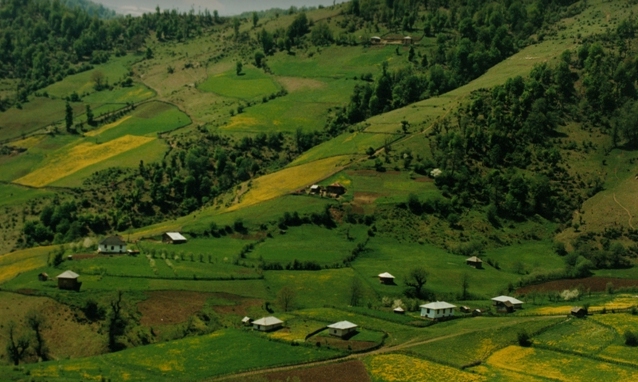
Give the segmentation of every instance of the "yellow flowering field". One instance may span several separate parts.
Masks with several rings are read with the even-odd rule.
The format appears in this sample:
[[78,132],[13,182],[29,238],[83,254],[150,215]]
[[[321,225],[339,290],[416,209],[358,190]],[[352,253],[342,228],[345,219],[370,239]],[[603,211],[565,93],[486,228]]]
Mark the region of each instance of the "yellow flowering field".
[[588,382],[593,380],[608,381],[626,381],[638,379],[638,370],[629,367],[625,367],[610,363],[603,362],[573,355],[569,355],[548,350],[533,348],[524,348],[517,346],[509,346],[493,354],[487,361],[488,366],[520,373],[549,379],[574,382],[579,381]]
[[290,193],[319,181],[341,170],[351,157],[348,156],[338,156],[324,159],[298,166],[286,168],[280,171],[257,178],[253,180],[251,189],[241,196],[240,202],[230,207],[227,211],[231,211],[246,207]]
[[367,363],[368,370],[372,375],[374,379],[388,382],[403,381],[463,381],[467,382],[476,381],[485,381],[486,377],[472,373],[466,372],[447,366],[408,356],[400,354],[386,354],[371,357]]
[[17,276],[18,274],[33,270],[47,265],[48,255],[49,252],[54,249],[54,246],[50,246],[46,247],[38,247],[14,252],[0,256],[0,283],[7,281]]
[[76,172],[84,168],[140,146],[155,139],[155,138],[127,135],[102,144],[97,144],[89,142],[84,142],[76,145],[68,149],[62,150],[47,160],[43,166],[15,181],[16,183],[36,187],[42,187]]
[[593,320],[587,320],[573,319],[556,326],[534,338],[535,343],[558,348],[585,353],[597,353],[615,340],[615,332],[607,326],[601,325]]

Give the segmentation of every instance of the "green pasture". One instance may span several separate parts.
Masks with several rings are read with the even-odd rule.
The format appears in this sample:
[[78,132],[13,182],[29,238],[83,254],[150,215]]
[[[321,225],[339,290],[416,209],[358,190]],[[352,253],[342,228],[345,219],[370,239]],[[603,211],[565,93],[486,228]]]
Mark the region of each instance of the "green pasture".
[[226,97],[243,99],[244,100],[251,100],[258,97],[267,96],[271,94],[276,93],[280,90],[279,86],[274,82],[272,78],[256,68],[245,66],[239,76],[234,69],[220,74],[211,76],[205,81],[197,86],[202,91],[212,92]]
[[327,79],[317,80],[288,77],[280,80],[290,92],[285,96],[276,98],[265,103],[260,99],[257,104],[246,109],[242,113],[231,118],[229,123],[220,129],[225,132],[248,132],[252,133],[277,131],[294,132],[299,128],[306,132],[324,129],[327,118],[329,108],[339,106],[347,102],[356,83],[355,81],[336,80]]
[[396,63],[398,67],[407,61],[406,55],[396,57],[395,46],[355,47],[330,46],[309,57],[299,57],[282,52],[276,54],[269,58],[268,65],[276,75],[311,78],[339,78],[360,76],[367,73],[371,73],[376,77],[380,74],[381,62],[388,61],[391,69]]
[[[12,108],[2,113],[2,119],[0,122],[0,140],[15,140],[41,129],[56,122],[60,131],[64,130],[65,101],[57,99],[55,100],[44,97],[35,97],[30,102],[23,104],[21,109]],[[75,102],[72,106],[76,115],[84,112],[84,105]]]
[[[32,377],[50,380],[64,380],[93,379],[166,381],[179,380],[198,380],[248,370],[307,362],[335,357],[343,354],[335,350],[305,346],[292,347],[288,344],[276,341],[269,341],[266,336],[246,331],[228,329],[212,333],[207,335],[140,347],[97,357],[47,362],[25,366]],[[2,367],[6,372],[10,372],[17,377],[23,374],[8,367]]]
[[[424,289],[435,294],[439,300],[455,300],[457,295],[461,293],[461,278],[466,273],[469,278],[469,293],[487,298],[492,297],[507,287],[508,283],[517,280],[520,276],[495,269],[488,266],[481,270],[470,267],[465,264],[465,257],[448,253],[444,250],[428,244],[401,243],[393,239],[381,237],[373,237],[368,244],[369,250],[359,256],[352,266],[357,273],[374,289],[379,296],[400,296],[405,288],[403,279],[413,267],[424,267],[429,273]],[[396,285],[385,285],[378,282],[377,274],[388,272],[396,277]]]
[[163,140],[155,139],[136,148],[117,155],[106,160],[93,165],[88,166],[66,177],[49,184],[52,186],[63,187],[79,187],[83,185],[84,180],[91,176],[95,172],[114,167],[133,168],[138,168],[141,159],[146,164],[159,161],[163,158],[168,147]]
[[541,241],[529,241],[493,249],[487,249],[482,257],[484,261],[484,268],[493,268],[485,263],[487,258],[497,262],[501,268],[500,272],[516,273],[520,269],[523,274],[532,273],[542,273],[544,274],[564,268],[564,260],[559,256],[555,252],[552,248],[553,243],[547,240]]
[[29,188],[28,188],[10,184],[0,184],[0,207],[11,206],[16,206],[36,198],[52,196],[54,193],[46,190]]
[[[519,319],[499,320],[487,318],[481,321],[473,319],[467,319],[462,321],[470,320],[478,324],[470,329],[466,324],[466,329],[456,328],[461,335],[455,336],[430,343],[410,348],[408,353],[431,361],[438,362],[456,367],[461,367],[476,361],[484,361],[494,352],[509,345],[517,344],[517,333],[524,330],[531,334],[536,333],[560,322],[564,318],[545,319],[541,318],[525,320]],[[439,325],[433,326],[431,330],[444,329],[443,323],[439,329]],[[461,326],[449,322],[448,327]]]
[[50,95],[61,98],[67,97],[74,92],[80,95],[92,93],[94,84],[92,77],[96,71],[102,72],[105,79],[111,84],[124,78],[128,75],[130,66],[141,59],[141,55],[130,54],[120,57],[111,57],[107,63],[95,65],[93,69],[66,77],[64,80],[50,85],[42,90],[42,92],[46,91]]
[[124,116],[119,124],[117,122],[110,125],[117,125],[109,128],[103,127],[99,128],[96,136],[87,139],[92,140],[96,139],[102,143],[108,141],[127,135],[150,136],[190,124],[191,122],[190,118],[173,105],[161,102],[150,102],[139,106],[130,114],[130,118],[126,119],[129,116]]
[[[136,103],[146,100],[155,96],[155,92],[142,84],[136,83],[130,87],[119,87],[112,90],[104,90],[99,92],[95,92],[82,98],[82,102],[94,105],[105,104],[109,104],[113,103],[118,104],[126,104],[127,102]],[[94,112],[95,116],[100,114]]]
[[[326,305],[345,306],[349,304],[351,295],[350,290],[354,278],[358,277],[352,269],[348,268],[341,269],[331,269],[316,271],[266,271],[264,274],[266,284],[274,297],[281,288],[286,287],[291,288],[295,294],[293,305],[294,309],[303,309]],[[374,296],[373,291],[363,282],[363,301]]]
[[338,229],[329,230],[315,225],[308,224],[297,227],[290,227],[284,235],[278,235],[257,245],[253,252],[248,255],[250,259],[262,259],[266,262],[278,262],[284,266],[293,260],[304,261],[314,261],[322,265],[340,264],[346,257],[350,256],[357,243],[365,240],[366,236],[365,228],[358,226],[354,226],[350,233],[351,240],[346,239],[346,234]]
[[351,154],[357,154],[364,155],[367,149],[371,147],[377,150],[383,146],[386,141],[392,142],[398,138],[398,135],[384,134],[370,134],[362,132],[355,132],[343,134],[312,148],[304,153],[292,162],[290,166],[298,165],[333,156]]
[[228,236],[216,238],[191,238],[186,243],[177,245],[162,243],[158,241],[145,240],[138,242],[138,247],[144,253],[148,253],[152,248],[159,254],[164,253],[173,257],[176,255],[188,257],[191,253],[198,257],[200,253],[208,259],[209,254],[214,261],[227,261],[231,260],[238,255],[242,248],[248,244],[252,243],[252,241],[233,238]]

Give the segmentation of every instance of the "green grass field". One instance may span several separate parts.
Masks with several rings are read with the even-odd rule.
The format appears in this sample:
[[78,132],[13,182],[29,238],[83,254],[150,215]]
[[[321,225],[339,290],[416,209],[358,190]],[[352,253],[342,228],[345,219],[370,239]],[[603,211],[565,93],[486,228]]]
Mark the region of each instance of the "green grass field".
[[[234,330],[222,330],[208,335],[146,346],[93,358],[65,360],[27,366],[30,375],[37,378],[45,377],[49,380],[90,379],[135,380],[168,381],[177,379],[196,380],[242,371],[326,359],[340,355],[340,352],[323,348],[295,347],[280,342],[272,341],[256,333]],[[14,376],[19,376],[21,372],[13,371],[7,367],[1,367]]]
[[[12,108],[2,113],[2,120],[0,123],[0,140],[15,140],[48,126],[57,122],[59,129],[63,129],[63,120],[65,113],[65,102],[58,99],[54,100],[46,97],[35,97],[27,103],[22,106],[22,109]],[[84,112],[84,106],[79,103],[71,104],[76,115]]]
[[9,206],[13,206],[21,204],[33,199],[55,195],[50,191],[28,188],[10,184],[0,184],[0,207]]
[[235,70],[212,76],[198,86],[200,90],[211,92],[227,97],[245,100],[250,100],[278,92],[280,89],[270,76],[266,75],[257,68],[245,67],[239,76]]

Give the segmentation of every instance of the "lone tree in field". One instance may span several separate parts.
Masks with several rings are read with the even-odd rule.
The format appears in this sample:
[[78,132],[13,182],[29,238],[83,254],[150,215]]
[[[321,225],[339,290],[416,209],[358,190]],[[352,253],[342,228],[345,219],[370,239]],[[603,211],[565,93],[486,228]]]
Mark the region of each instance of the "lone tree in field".
[[117,351],[122,349],[123,347],[118,341],[118,337],[122,336],[125,333],[128,321],[123,310],[123,304],[122,300],[123,296],[123,291],[118,291],[116,296],[110,303],[110,310],[106,321],[109,351]]
[[86,107],[86,116],[87,124],[91,126],[95,126],[94,115],[89,104],[87,104]]
[[32,310],[27,313],[26,320],[28,327],[32,330],[34,334],[35,342],[33,347],[37,357],[43,361],[46,361],[48,358],[48,349],[43,338],[42,333],[43,330],[46,326],[46,320],[44,315],[40,312],[36,310]]
[[461,300],[467,300],[469,297],[469,291],[468,293],[469,285],[469,277],[467,273],[464,273],[461,279],[461,288],[462,286]]
[[241,61],[237,61],[236,66],[236,73],[238,76],[241,75],[243,68],[243,63]]
[[65,124],[67,132],[71,132],[73,124],[73,109],[70,105],[68,101],[67,100],[65,107]]
[[30,343],[28,336],[22,336],[16,339],[17,334],[16,331],[16,325],[14,321],[10,321],[7,327],[7,335],[8,341],[6,347],[6,351],[9,358],[16,366],[20,364],[18,363],[26,356]]
[[364,295],[364,291],[363,286],[360,279],[356,277],[354,277],[351,284],[350,291],[350,305],[353,306],[358,306],[361,302],[362,299]]
[[281,288],[277,295],[277,302],[278,306],[286,312],[291,310],[293,304],[296,296],[296,294],[293,289],[287,286],[283,286],[285,287]]
[[106,85],[106,81],[104,73],[98,70],[95,70],[91,75],[91,81],[94,82],[94,89],[97,91],[103,90]]
[[421,295],[422,289],[425,284],[426,284],[428,275],[426,270],[422,267],[416,267],[411,269],[404,281],[407,286],[414,288],[414,292],[417,297]]
[[627,330],[624,333],[625,343],[627,346],[634,347],[638,346],[638,337],[633,331]]
[[523,330],[517,334],[517,339],[520,346],[525,347],[530,347],[532,344],[531,336],[525,331]]

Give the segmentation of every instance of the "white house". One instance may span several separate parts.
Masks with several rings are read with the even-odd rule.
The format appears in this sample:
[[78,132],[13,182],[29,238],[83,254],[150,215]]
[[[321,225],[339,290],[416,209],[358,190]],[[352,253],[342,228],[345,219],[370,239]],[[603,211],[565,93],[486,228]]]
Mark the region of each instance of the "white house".
[[446,317],[450,317],[454,316],[454,311],[456,306],[443,301],[431,302],[433,303],[425,304],[420,306],[421,310],[421,316],[426,317],[432,319],[437,319]]
[[327,326],[329,329],[329,334],[342,338],[345,337],[351,333],[356,332],[358,326],[348,321],[341,321]]
[[179,244],[185,243],[188,241],[187,240],[181,233],[177,232],[167,232],[163,234],[162,242],[163,241],[164,243]]
[[395,278],[394,276],[387,272],[386,272],[378,275],[379,279],[382,284],[394,284],[394,280]]
[[278,329],[283,326],[283,321],[273,316],[269,316],[256,320],[252,322],[254,329],[261,331],[269,331]]
[[116,236],[113,236],[106,238],[99,243],[98,253],[123,253],[127,252],[126,247],[126,243],[120,238]]
[[497,311],[507,312],[511,312],[517,309],[522,309],[523,302],[515,298],[508,296],[499,296],[491,299],[496,307]]

